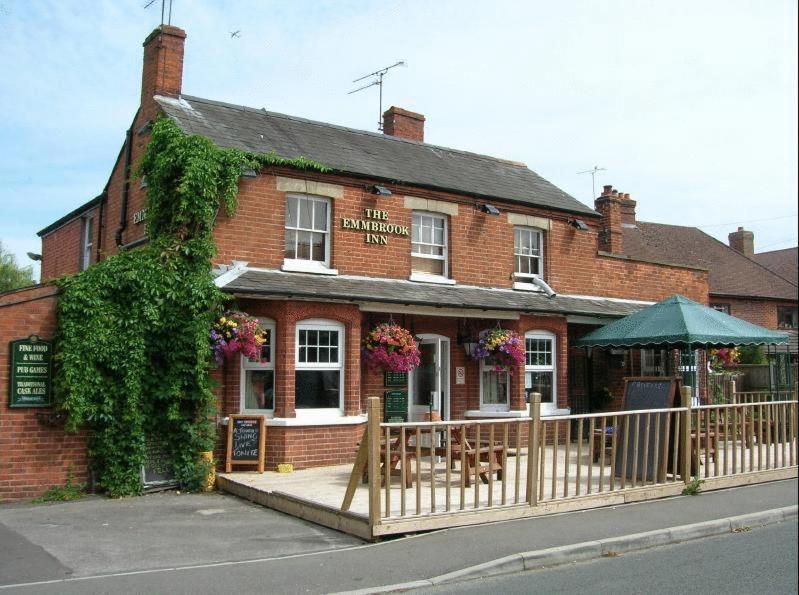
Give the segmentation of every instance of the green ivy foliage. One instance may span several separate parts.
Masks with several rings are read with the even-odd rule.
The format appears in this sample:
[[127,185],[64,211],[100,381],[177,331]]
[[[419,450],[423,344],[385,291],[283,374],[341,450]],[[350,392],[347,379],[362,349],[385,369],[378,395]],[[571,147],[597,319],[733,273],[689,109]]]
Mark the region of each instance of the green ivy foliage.
[[233,149],[221,149],[204,137],[184,135],[170,119],[159,119],[153,126],[151,141],[138,169],[148,182],[147,226],[149,243],[141,248],[113,255],[80,273],[60,280],[62,291],[58,307],[59,325],[56,341],[56,398],[67,415],[67,429],[90,428],[89,446],[98,485],[112,496],[133,495],[142,492],[140,469],[145,460],[147,436],[158,440],[170,455],[178,481],[184,489],[199,489],[209,469],[199,453],[212,450],[215,442],[215,399],[211,389],[209,330],[226,297],[213,283],[210,264],[215,251],[212,230],[219,208],[224,207],[229,215],[235,214],[239,177],[244,171],[274,165],[329,172],[324,166],[303,158],[288,160],[272,155],[256,155]]

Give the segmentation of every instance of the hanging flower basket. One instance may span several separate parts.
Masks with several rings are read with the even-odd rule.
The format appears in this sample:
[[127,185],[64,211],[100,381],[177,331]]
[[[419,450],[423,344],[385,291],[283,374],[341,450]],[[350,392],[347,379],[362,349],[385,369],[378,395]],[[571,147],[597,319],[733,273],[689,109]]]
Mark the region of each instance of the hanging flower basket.
[[420,353],[417,342],[409,331],[396,324],[384,323],[377,326],[369,332],[363,342],[362,356],[364,361],[370,368],[384,371],[399,372],[409,372],[420,365]]
[[219,364],[239,353],[251,360],[257,361],[261,360],[261,348],[267,339],[267,331],[260,326],[257,319],[245,313],[236,311],[227,311],[215,322],[210,331],[210,345],[215,359]]
[[513,331],[499,328],[495,328],[481,334],[476,347],[472,353],[473,359],[490,359],[495,363],[494,370],[499,371],[507,370],[512,373],[513,367],[524,366],[525,362],[525,350],[524,339]]

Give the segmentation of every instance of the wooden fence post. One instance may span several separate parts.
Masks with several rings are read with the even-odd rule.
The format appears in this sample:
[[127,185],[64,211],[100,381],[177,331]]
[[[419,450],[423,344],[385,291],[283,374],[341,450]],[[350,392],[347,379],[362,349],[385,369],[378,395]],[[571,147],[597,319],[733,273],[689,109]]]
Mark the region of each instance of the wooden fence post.
[[732,378],[729,383],[730,397],[728,401],[728,403],[737,403],[736,396],[736,392],[737,388],[736,385],[736,381]]
[[[381,409],[379,397],[368,397],[367,413],[368,467],[369,513],[370,530],[379,524],[380,518],[380,490],[381,486],[380,469],[380,435]],[[390,481],[387,476],[386,481]]]
[[691,435],[691,419],[692,397],[692,387],[684,385],[681,389],[681,406],[687,410],[682,412],[681,428],[682,460],[682,467],[681,471],[684,483],[689,484],[691,480],[691,464],[693,459]]
[[540,441],[540,426],[541,422],[540,415],[541,394],[535,391],[531,396],[531,417],[528,423],[528,454],[527,477],[527,501],[531,507],[537,506],[538,500],[538,484]]

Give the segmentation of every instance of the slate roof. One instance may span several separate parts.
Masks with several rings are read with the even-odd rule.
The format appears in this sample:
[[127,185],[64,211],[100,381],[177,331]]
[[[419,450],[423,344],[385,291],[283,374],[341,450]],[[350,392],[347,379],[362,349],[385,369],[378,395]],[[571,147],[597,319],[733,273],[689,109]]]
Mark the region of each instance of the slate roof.
[[473,309],[615,317],[625,316],[644,308],[649,304],[598,298],[585,298],[570,296],[557,296],[551,299],[541,293],[504,289],[496,289],[462,285],[438,285],[400,280],[347,276],[327,276],[297,273],[288,273],[275,270],[249,269],[222,287],[223,291],[242,296],[299,298],[354,302],[367,302],[448,308],[468,308]]
[[798,283],[799,269],[799,247],[790,248],[754,254],[753,259],[760,264],[795,285]]
[[220,147],[231,147],[258,153],[274,152],[284,158],[305,157],[323,164],[339,172],[428,188],[447,190],[490,199],[499,199],[587,216],[599,216],[596,212],[519,163],[390,136],[295,117],[263,110],[213,101],[185,95],[178,99],[156,96],[156,100],[167,115],[187,134],[198,134],[209,138]]
[[773,272],[698,229],[693,227],[643,222],[638,221],[634,227],[623,227],[624,251],[631,258],[684,265],[709,269],[710,294],[723,296],[768,298],[797,301],[797,287]]

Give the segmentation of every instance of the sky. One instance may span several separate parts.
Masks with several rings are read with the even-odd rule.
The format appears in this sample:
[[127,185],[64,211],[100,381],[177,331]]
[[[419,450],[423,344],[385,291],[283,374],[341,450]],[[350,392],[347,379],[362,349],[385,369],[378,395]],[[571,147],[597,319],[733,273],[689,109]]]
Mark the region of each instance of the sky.
[[[376,87],[350,95],[360,76],[405,59],[407,66],[392,69],[385,77],[383,110],[393,105],[425,114],[426,142],[520,161],[582,202],[593,205],[591,174],[578,174],[597,165],[596,188],[609,183],[638,201],[638,220],[699,227],[726,243],[728,233],[741,226],[754,232],[756,252],[797,246],[797,2],[793,0],[656,1],[638,0],[508,1],[436,0],[376,1],[172,0],[172,23],[187,31],[182,91],[190,94],[367,130],[376,130],[379,108]],[[161,0],[145,8],[150,0],[0,0],[0,241],[23,264],[31,264],[25,253],[42,251],[36,232],[102,191],[139,101],[143,39],[161,22]]]

